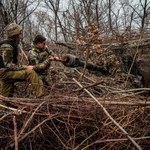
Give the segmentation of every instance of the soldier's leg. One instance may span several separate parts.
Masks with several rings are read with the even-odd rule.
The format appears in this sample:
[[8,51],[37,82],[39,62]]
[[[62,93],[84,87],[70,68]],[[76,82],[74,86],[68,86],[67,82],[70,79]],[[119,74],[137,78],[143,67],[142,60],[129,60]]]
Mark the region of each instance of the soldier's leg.
[[2,82],[1,80],[1,94],[6,97],[12,97],[13,96],[14,88],[14,83],[12,82],[7,81],[3,80]]
[[[5,82],[7,81],[1,81],[1,94],[5,97],[12,97],[13,95],[14,83],[12,82],[7,82],[9,81]],[[2,101],[0,104],[7,106],[10,106],[9,103]],[[5,110],[5,108],[1,107],[0,106],[0,110]]]
[[51,81],[49,77],[47,76],[43,76],[42,81],[43,79],[43,83],[47,86],[50,86],[51,85]]
[[29,82],[30,82],[32,87],[35,92],[35,94],[37,98],[43,96],[44,95],[43,92],[43,86],[39,77],[36,72],[31,70],[32,71],[28,70],[24,70],[26,71],[26,77]]
[[17,81],[22,80],[26,80],[30,82],[32,87],[35,92],[36,97],[39,97],[43,96],[43,89],[41,84],[40,83],[40,79],[36,73],[35,71],[31,70],[22,70],[18,71],[9,71],[5,72],[5,77],[6,79],[19,80]]

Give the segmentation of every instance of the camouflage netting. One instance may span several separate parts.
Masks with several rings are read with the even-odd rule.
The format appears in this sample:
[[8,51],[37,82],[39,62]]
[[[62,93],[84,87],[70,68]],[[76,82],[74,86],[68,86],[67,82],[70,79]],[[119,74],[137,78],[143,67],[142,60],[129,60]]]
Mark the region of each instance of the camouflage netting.
[[[136,63],[141,63],[138,67],[141,68],[140,72],[148,78],[144,78],[147,84],[146,86],[141,83],[140,76],[136,76],[136,73],[140,75],[136,68],[138,64],[133,64],[133,69],[130,69],[131,65],[129,60],[132,58],[131,62],[132,62],[137,51],[137,46],[132,43],[127,43],[123,49],[121,44],[99,44],[100,41],[102,43],[101,38],[95,37],[100,35],[97,30],[94,30],[94,34],[87,34],[93,38],[84,40],[83,36],[76,44],[77,51],[71,51],[72,54],[76,54],[86,61],[91,61],[95,64],[103,66],[110,72],[110,76],[103,76],[98,72],[88,70],[84,70],[84,68],[68,68],[57,62],[54,62],[50,72],[52,79],[51,87],[43,87],[46,95],[44,99],[34,99],[32,91],[28,89],[29,83],[16,83],[14,98],[8,98],[0,97],[0,101],[6,102],[8,106],[5,111],[0,111],[0,145],[1,149],[19,149],[23,150],[30,149],[34,150],[41,149],[64,150],[124,150],[139,149],[146,150],[150,150],[150,99],[149,97],[150,91],[148,82],[149,78],[148,74],[144,68],[149,68],[148,58],[149,52],[149,48],[138,47],[138,53],[136,57]],[[52,47],[57,50],[60,57],[68,53],[65,47],[53,45]],[[123,73],[120,69],[120,63],[122,67],[123,61],[119,59],[120,57],[124,58],[126,73]],[[95,42],[94,48],[86,43],[93,43],[98,38],[98,46]],[[141,44],[147,47],[149,42]],[[94,25],[89,29],[94,28]],[[123,53],[117,53],[121,51]],[[82,42],[82,40],[87,42]],[[128,57],[132,55],[133,57]]]
[[[118,80],[118,76],[120,81],[121,80],[122,80],[127,82],[128,80],[137,87],[141,87],[142,86],[140,82],[144,83],[144,87],[149,87],[150,79],[150,74],[149,76],[150,68],[150,39],[148,38],[143,38],[139,37],[139,39],[135,40],[130,39],[125,36],[125,35],[118,39],[114,42],[115,37],[109,41],[105,41],[106,39],[102,36],[101,35],[95,24],[91,24],[91,26],[85,28],[85,32],[83,33],[86,35],[83,35],[76,40],[76,44],[78,45],[79,53],[79,55],[81,55],[85,61],[91,61],[100,66],[103,66],[110,74],[115,80]],[[124,87],[127,86],[126,84]],[[107,42],[107,44],[104,43]],[[143,79],[140,78],[143,77]],[[112,37],[114,36],[113,34]]]

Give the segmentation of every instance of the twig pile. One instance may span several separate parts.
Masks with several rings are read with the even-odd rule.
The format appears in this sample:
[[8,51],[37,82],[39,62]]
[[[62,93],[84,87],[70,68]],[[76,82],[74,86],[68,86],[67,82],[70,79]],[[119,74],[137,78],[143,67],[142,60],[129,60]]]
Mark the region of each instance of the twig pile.
[[[81,54],[83,57],[83,50],[86,54],[85,61],[91,60],[109,70],[110,76],[105,77],[103,76],[96,76],[84,69],[83,73],[80,73],[79,70],[69,68],[69,72],[66,68],[59,68],[58,73],[55,69],[52,74],[52,87],[45,87],[45,93],[48,95],[43,99],[33,99],[32,91],[28,90],[28,82],[26,85],[18,84],[16,85],[17,89],[13,98],[8,98],[0,97],[0,108],[4,108],[6,110],[0,110],[0,148],[3,150],[19,150],[17,149],[26,150],[48,149],[53,150],[125,150],[137,149],[150,150],[150,101],[149,94],[150,88],[139,88],[137,89],[132,87],[135,82],[131,81],[131,79],[136,79],[129,74],[125,75],[118,71],[118,65],[120,66],[119,62],[113,54],[108,55],[107,50],[109,53],[109,47],[103,49],[101,46],[101,39],[98,31],[93,24],[91,27],[87,27],[87,38],[81,37],[78,44],[83,47]],[[84,78],[80,78],[84,73]],[[106,55],[103,54],[105,49]],[[88,74],[90,77],[85,76]],[[101,51],[103,55],[100,54]]]
[[[149,99],[147,100],[143,98],[143,102],[139,96],[128,95],[120,98],[119,93],[107,96],[100,97],[95,94],[91,94],[93,90],[93,86],[88,86],[87,88],[93,98],[84,92],[86,86],[81,88],[73,81],[63,82],[63,87],[61,87],[61,83],[55,85],[51,91],[51,94],[44,99],[16,98],[7,98],[1,97],[0,99],[14,107],[7,107],[5,111],[0,114],[0,144],[1,149],[36,149],[73,150],[78,150],[80,149],[85,150],[112,149],[116,150],[125,149],[150,149],[150,143],[150,106]],[[122,129],[126,132],[125,133],[121,131]],[[81,82],[82,86],[85,82]],[[115,121],[119,126],[114,123]],[[107,88],[101,86],[101,88]]]

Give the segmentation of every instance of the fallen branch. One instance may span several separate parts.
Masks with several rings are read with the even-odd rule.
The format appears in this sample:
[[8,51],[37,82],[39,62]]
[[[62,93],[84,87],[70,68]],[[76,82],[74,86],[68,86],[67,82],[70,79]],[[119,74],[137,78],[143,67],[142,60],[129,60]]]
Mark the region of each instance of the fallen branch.
[[27,121],[26,121],[21,130],[18,136],[19,139],[24,132],[31,121],[37,111],[45,102],[43,102],[40,104],[39,105],[34,111]]
[[136,88],[138,89],[133,89],[125,90],[113,91],[109,93],[124,93],[131,92],[144,91],[150,91],[150,88]]
[[[51,116],[44,120],[36,126],[30,131],[24,135],[19,139],[18,138],[18,143],[22,141],[24,139],[29,135],[39,128],[41,126],[46,122],[51,119],[55,116],[57,115],[55,114]],[[13,143],[8,146],[9,147],[13,147],[14,145],[14,143]]]
[[[85,150],[91,146],[95,144],[97,144],[109,142],[118,142],[127,141],[130,139],[126,138],[121,138],[123,139],[110,139],[102,140],[98,140],[88,145],[81,150]],[[150,139],[150,136],[146,136],[148,137],[144,137],[132,138],[135,140],[141,140]]]
[[17,129],[16,116],[14,114],[13,118],[14,128],[14,136],[15,146],[15,150],[18,150],[18,140],[17,133]]
[[[128,141],[130,139],[124,138],[120,139],[113,139],[99,140],[95,141],[95,143],[99,143],[110,142],[117,142],[124,141]],[[144,137],[132,138],[135,140],[141,140],[150,139],[150,136],[146,136],[148,137]]]
[[[86,89],[84,89],[84,90],[89,96],[93,98],[93,100],[95,100],[103,110],[104,112],[113,123],[125,134],[132,143],[138,150],[142,150],[142,148],[135,142],[131,136],[129,136],[129,134],[115,121],[108,112],[98,100]],[[77,80],[73,78],[73,82],[74,80],[82,89],[83,87]]]

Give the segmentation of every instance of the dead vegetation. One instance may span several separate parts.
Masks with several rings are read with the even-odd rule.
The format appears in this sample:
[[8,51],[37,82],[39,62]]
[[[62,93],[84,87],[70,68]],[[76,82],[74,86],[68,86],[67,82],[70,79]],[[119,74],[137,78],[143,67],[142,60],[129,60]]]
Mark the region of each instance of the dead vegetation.
[[[5,111],[1,112],[0,117],[1,134],[0,138],[1,142],[1,149],[56,149],[60,150],[65,149],[83,150],[92,149],[113,149],[117,150],[124,149],[149,149],[150,147],[149,141],[150,137],[150,108],[149,110],[150,104],[149,97],[139,95],[139,92],[144,92],[150,90],[147,88],[123,91],[114,87],[105,86],[102,82],[94,82],[86,78],[79,83],[77,80],[80,75],[75,69],[74,74],[66,77],[57,79],[57,82],[53,83],[52,87],[49,91],[46,87],[47,96],[43,99],[23,98],[7,98],[1,97],[0,100],[9,104],[12,107],[7,107]],[[19,93],[23,96],[19,91]]]
[[[26,150],[31,149],[35,150],[39,149],[68,150],[125,150],[132,150],[136,149],[141,150],[146,150],[150,149],[150,108],[149,87],[137,87],[133,85],[132,76],[131,74],[121,75],[116,64],[120,64],[119,60],[113,57],[101,57],[100,53],[111,49],[111,46],[103,49],[101,44],[98,48],[95,44],[96,49],[84,43],[80,42],[78,46],[79,54],[87,61],[91,60],[102,65],[110,71],[110,76],[102,76],[94,72],[78,68],[74,69],[65,67],[61,64],[54,63],[55,68],[52,68],[50,74],[52,78],[52,83],[51,87],[45,87],[44,90],[46,94],[45,99],[34,99],[32,91],[27,90],[28,83],[17,83],[14,97],[8,98],[0,97],[0,101],[8,105],[6,106],[2,104],[0,106],[6,109],[0,112],[0,145],[1,149]],[[95,37],[95,35],[99,36],[97,30],[92,29],[95,34],[88,34],[93,38],[91,39],[86,39],[88,43],[95,43],[91,40],[100,39]],[[67,51],[63,51],[61,46],[59,48],[58,53],[64,55]],[[80,47],[81,45],[82,51],[81,51]]]

